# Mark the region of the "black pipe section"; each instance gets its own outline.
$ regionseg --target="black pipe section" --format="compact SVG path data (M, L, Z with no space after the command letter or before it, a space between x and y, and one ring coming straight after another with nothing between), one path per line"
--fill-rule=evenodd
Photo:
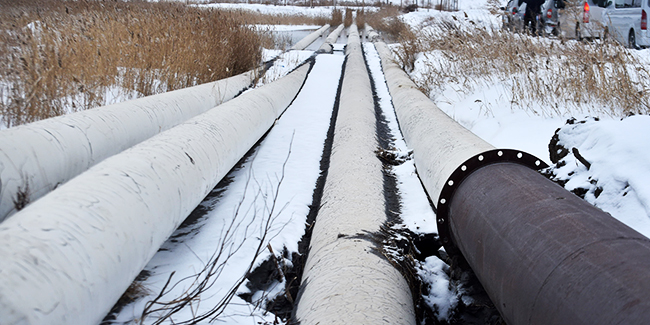
M458 249L471 267L508 324L646 324L650 322L650 240L622 223L545 178L534 170L515 161L495 162L468 170L468 165L474 157L463 165L468 173L460 181L452 182L453 192L441 193L438 209L444 208L446 226L451 240L446 246L448 250Z

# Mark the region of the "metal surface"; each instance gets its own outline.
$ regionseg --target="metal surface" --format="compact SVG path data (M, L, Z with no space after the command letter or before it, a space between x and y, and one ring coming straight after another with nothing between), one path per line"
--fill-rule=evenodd
M508 324L646 324L650 318L650 240L545 178L530 168L514 163L496 163L477 169L459 185L449 205L449 225L454 241L472 268Z
M472 174L472 172L487 165L502 162L510 162L520 164L535 169L542 169L548 167L546 163L534 156L519 150L503 149L494 149L476 155L466 161L455 170L444 185L437 202L437 209L436 216L438 233L442 243L449 254L457 254L459 253L453 242L453 238L450 234L449 227L449 203L452 199L456 190L466 177Z

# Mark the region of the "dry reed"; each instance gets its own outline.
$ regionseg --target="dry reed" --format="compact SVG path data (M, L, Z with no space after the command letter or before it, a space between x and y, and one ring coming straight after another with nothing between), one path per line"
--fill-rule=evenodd
M469 93L482 84L502 83L511 85L511 106L530 110L535 114L551 115L562 114L562 107L586 108L591 113L619 116L634 114L646 114L650 112L650 70L630 51L614 43L585 43L537 38L522 34L515 34L500 29L478 28L470 24L462 24L454 20L431 20L428 27L403 40L397 55L402 66L408 70L413 68L419 53L426 53L429 59L416 83L424 92L441 92L447 84L453 83L459 91Z
M346 8L344 17L343 21L345 28L347 28L352 25L354 19L353 14L353 10L350 8Z
M1 121L8 127L71 112L108 104L116 97L129 99L177 89L224 78L246 71L258 65L261 59L261 46L265 37L245 26L234 13L195 8L176 3L80 1L32 0L21 1L0 0L0 105Z

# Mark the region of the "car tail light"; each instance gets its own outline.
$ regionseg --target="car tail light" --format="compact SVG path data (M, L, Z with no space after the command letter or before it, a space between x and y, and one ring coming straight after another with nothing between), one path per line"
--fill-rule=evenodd
M647 30L647 14L645 10L642 10L641 25L641 29L643 30Z
M548 19L551 19L552 17L552 9L548 9L546 15Z
M583 19L583 23L589 23L590 14L590 10L589 6L587 2L585 2L584 5Z

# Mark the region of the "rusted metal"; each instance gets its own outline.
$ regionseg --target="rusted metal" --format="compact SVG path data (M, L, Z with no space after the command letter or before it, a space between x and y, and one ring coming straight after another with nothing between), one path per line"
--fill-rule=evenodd
M546 163L540 159L523 151L508 149L494 149L477 154L464 162L452 173L445 183L438 198L436 215L438 232L441 242L448 254L459 254L449 230L449 202L458 187L466 177L472 174L472 172L487 165L502 162L510 162L520 164L535 169L542 169L548 167Z
M479 167L458 183L452 197L447 198L449 230L453 242L466 259L507 323L514 324L647 324L650 318L650 240L622 223L545 178L532 169L512 162L502 162Z

